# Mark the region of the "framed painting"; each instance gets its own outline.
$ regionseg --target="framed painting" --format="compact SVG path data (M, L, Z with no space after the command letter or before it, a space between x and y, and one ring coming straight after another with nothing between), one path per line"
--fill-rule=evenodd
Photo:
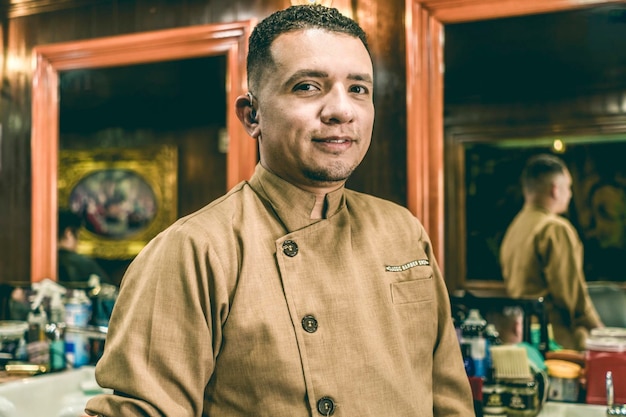
M60 208L66 208L80 215L84 224L79 232L79 253L102 259L129 259L137 255L147 242L177 219L177 148L168 145L136 149L125 149L61 150L59 156L58 198Z

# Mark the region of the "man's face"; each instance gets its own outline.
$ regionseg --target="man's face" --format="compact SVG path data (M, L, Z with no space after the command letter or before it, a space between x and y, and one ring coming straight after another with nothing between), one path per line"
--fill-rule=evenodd
M565 170L563 174L556 175L554 178L555 190L556 190L555 197L557 205L556 214L563 213L567 212L572 195L571 186L572 188L572 179L570 174L568 170Z
M593 228L586 233L587 237L596 239L602 248L609 248L613 247L622 248L625 242L626 197L622 188L607 184L598 188L593 194L591 200L591 210L593 221Z
M308 29L281 34L272 44L271 50L275 66L266 70L256 94L259 137L260 161L262 165L282 178L304 189L314 191L323 188L335 188L343 184L364 157L370 144L374 120L373 91L373 70L370 57L361 41L348 35L320 30Z

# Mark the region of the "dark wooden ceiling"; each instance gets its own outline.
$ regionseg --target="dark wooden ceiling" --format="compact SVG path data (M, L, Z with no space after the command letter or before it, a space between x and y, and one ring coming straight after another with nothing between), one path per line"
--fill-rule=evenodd
M445 30L445 99L447 103L468 102L488 103L509 101L512 96L525 100L570 98L592 91L626 88L626 4L620 4L573 11L446 25Z

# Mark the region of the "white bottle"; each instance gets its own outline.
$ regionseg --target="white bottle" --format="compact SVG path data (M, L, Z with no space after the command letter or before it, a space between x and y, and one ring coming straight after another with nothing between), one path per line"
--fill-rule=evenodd
M81 327L86 327L89 323L91 312L91 301L87 296L85 291L76 289L71 291L71 294L67 297L65 305L65 321L68 326Z
M65 349L67 362L75 368L83 366L88 364L90 360L89 340L86 334L71 331L70 327L79 328L85 328L89 323L91 312L91 303L84 290L73 290L71 295L67 298L65 306L65 319L67 326L65 337Z
M52 294L50 305L50 323L54 323L57 324L65 322L65 308L62 301L62 294L58 292Z
M50 304L50 323L47 327L47 335L50 340L50 367L51 371L58 371L66 369L66 350L64 337L65 321L65 308L63 304L60 292L55 292L52 296Z

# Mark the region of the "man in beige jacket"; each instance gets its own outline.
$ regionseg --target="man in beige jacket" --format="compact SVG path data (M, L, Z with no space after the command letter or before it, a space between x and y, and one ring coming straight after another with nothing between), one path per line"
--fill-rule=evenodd
M583 268L583 247L577 232L568 220L559 215L567 211L572 194L571 189L572 179L564 162L553 155L542 154L530 158L522 174L522 184L525 204L506 231L500 250L500 261L507 292L512 298L545 298L549 321L553 329L555 342L567 349L584 350L589 330L603 325L588 295Z
M249 94L237 98L236 111L243 125L259 145L260 161L252 178L234 187L223 197L179 221L149 243L128 268L110 324L104 355L97 365L96 376L101 386L113 388L115 394L98 396L87 404L88 415L123 416L300 417L323 416L358 417L472 417L472 399L451 317L448 294L423 226L408 210L390 202L345 189L345 181L362 160L370 144L374 119L372 62L362 28L336 10L317 6L297 6L276 13L261 22L251 35L248 62Z

